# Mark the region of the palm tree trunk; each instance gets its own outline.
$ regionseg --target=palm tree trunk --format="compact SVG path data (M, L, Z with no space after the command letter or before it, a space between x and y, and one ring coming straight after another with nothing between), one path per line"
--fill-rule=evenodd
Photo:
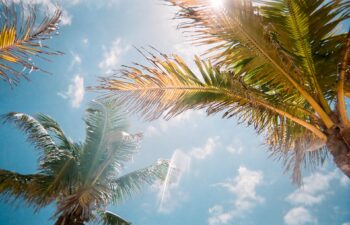
M329 150L333 157L333 159L338 168L347 176L350 178L350 128L348 128L341 130L339 128L335 128L328 131L328 139L327 146Z

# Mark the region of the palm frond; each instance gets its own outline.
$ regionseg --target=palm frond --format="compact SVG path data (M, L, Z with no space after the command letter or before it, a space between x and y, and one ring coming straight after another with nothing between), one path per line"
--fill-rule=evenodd
M244 72L244 76L240 73L236 73L222 69L218 66L214 67L210 62L205 62L196 58L195 62L200 73L197 77L193 72L179 56L170 57L163 54L161 58L153 55L147 58L151 62L152 67L140 65L136 67L128 67L121 71L122 77L102 78L102 85L96 88L111 92L103 97L125 106L130 112L138 113L147 119L155 119L163 115L168 119L186 110L206 108L208 114L223 112L223 117L230 118L234 116L238 117L239 121L254 126L258 133L265 135L267 143L274 154L279 149L283 156L278 158L289 157L293 152L300 151L299 147L302 137L307 136L304 140L304 146L310 146L317 142L325 144L326 140L323 128L319 126L319 119L312 111L308 111L308 107L303 108L303 101L297 102L292 98L288 99L286 93L276 92L263 87L253 87L243 76L249 77L251 74ZM318 151L314 148L304 148L303 152ZM319 161L319 157L314 157L315 161Z
M6 201L15 201L18 199L24 199L27 203L36 207L41 207L48 204L55 199L50 196L44 196L43 192L43 185L46 181L48 177L45 175L41 174L25 175L5 170L0 170L0 194L2 199Z
M81 165L85 167L83 177L90 178L85 181L92 181L99 177L98 173L105 171L106 166L113 167L113 172L118 173L122 169L125 162L129 161L138 149L138 145L141 135L130 135L126 133L128 126L124 113L118 109L117 105L104 102L103 103L97 102L93 102L86 111L85 121L87 126L86 137L81 158Z
M118 203L122 201L127 197L129 197L133 194L139 192L145 184L151 184L155 181L159 179L164 180L166 176L167 172L169 168L169 162L166 160L158 160L157 162L148 167L129 173L120 177L116 179L112 180L111 184L112 190L112 203Z
M252 86L262 86L268 89L274 89L288 94L288 98L298 102L303 102L303 105L317 112L327 127L332 127L334 124L329 115L329 106L322 96L322 91L318 94L314 92L318 84L317 82L312 83L310 77L304 74L301 66L292 50L290 51L280 44L279 39L280 35L286 36L286 32L281 34L276 31L271 23L265 23L265 18L260 12L260 8L254 5L254 1L247 0L243 1L229 1L224 11L216 12L212 9L209 1L203 0L194 0L190 1L182 0L169 0L173 5L181 7L176 16L176 18L185 22L180 23L179 27L185 29L190 29L194 42L204 46L211 46L206 54L217 63L223 65L229 69L242 70L248 73L260 68L258 72L248 78ZM272 13L269 15L277 20L281 19ZM271 5L282 2L280 1L272 1ZM281 17L277 12L276 15Z
M131 225L131 223L126 221L126 220L121 217L120 216L108 211L107 211L100 213L101 221L102 221L102 225Z
M338 27L346 20L349 19L349 8L345 5L349 5L349 1L332 1L318 0L314 1L286 0L276 0L272 1L262 1L262 6L260 11L270 27L273 27L270 32L278 38L278 43L284 51L289 53L293 52L294 60L297 64L313 89L310 89L318 99L325 110L329 115L330 109L325 99L329 101L334 99L335 95L336 86L333 81L337 78L337 65L340 60L340 52L344 45L345 35L343 30L337 31Z
M74 149L74 144L72 140L70 140L69 136L68 138L57 122L49 116L44 114L38 113L40 114L35 115L35 119L49 132L52 132L53 135L51 136L55 137L55 140L57 140L56 145L61 149L66 149L70 151Z
M45 153L41 157L46 157L50 153L57 152L58 150L53 140L46 129L42 125L42 124L33 117L27 114L14 112L10 112L1 116L1 120L5 123L13 123L16 127L24 132L27 136L27 140L31 143L38 149Z
M302 180L301 173L303 169L307 169L312 170L323 164L327 156L327 150L325 142L324 142L303 127L285 120L286 121L281 121L279 125L273 127L267 135L266 138L267 147L269 148L271 157L279 161L281 161L285 168L285 172L291 172L291 175L293 182L300 185Z
M33 117L29 115L21 113L12 112L2 116L4 122L12 122L27 135L27 141L33 143L36 148L42 151L40 158L40 162L39 169L41 173L47 175L51 179L46 181L47 183L46 190L43 190L43 194L50 195L57 190L66 188L74 176L76 178L78 170L77 171L78 163L77 154L79 147L72 143L69 149L60 148L55 144L54 139L50 136L49 131L52 127L49 126L48 121L44 122L44 126L41 122L44 118L48 119L50 117L43 115L39 116L40 120L37 120ZM54 123L53 119L50 123ZM49 130L45 129L49 127Z
M83 222L88 222L95 218L94 211L106 207L111 198L110 191L107 186L102 185L88 186L73 186L74 189L70 192L64 193L58 200L57 205L57 209L53 217L59 216L59 220L64 220L69 221L72 217L80 220Z
M17 84L20 80L22 78L28 79L27 75L34 71L39 70L46 72L35 65L34 58L42 58L46 60L45 55L52 55L63 54L60 52L51 50L43 43L57 33L59 20L61 15L61 10L57 9L51 16L44 16L39 22L36 10L30 7L28 8L20 4L7 4L2 1L0 4L0 13L1 17L0 28L0 78L12 84Z
M147 59L151 62L152 67L140 65L137 67L130 67L121 71L122 77L101 78L102 85L95 88L110 91L110 94L105 97L125 106L131 112L138 113L147 119L156 119L164 114L167 119L189 109L196 109L207 108L208 114L224 111L223 117L229 118L236 115L243 122L254 125L258 132L262 132L279 121L278 117L287 118L306 127L320 137L324 139L324 135L320 132L320 128L310 126L310 122L319 120L311 111L306 110L299 106L292 98L288 102L286 96L275 92L265 92L259 87L252 87L245 80L241 73L234 73L230 71L221 70L220 67L213 67L210 62L203 62L196 58L195 62L200 72L198 77L189 68L181 58L175 55L173 59L163 54L161 58L152 55ZM244 76L252 76L259 71L257 70L248 73L244 72Z
M341 123L346 126L350 128L350 124L347 112L345 100L345 81L348 76L349 78L350 72L350 29L347 36L346 46L345 44L345 46L342 60L340 66L337 95L337 110L339 114Z

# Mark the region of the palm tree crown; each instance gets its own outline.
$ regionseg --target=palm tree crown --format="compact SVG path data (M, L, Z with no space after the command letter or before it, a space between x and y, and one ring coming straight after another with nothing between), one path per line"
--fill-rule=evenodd
M5 170L0 170L0 192L3 199L23 199L38 209L54 202L58 205L54 217L58 217L55 225L81 224L96 219L98 213L105 225L130 224L115 214L104 211L109 203L118 203L133 193L141 190L143 184L151 183L157 179L163 179L167 171L168 165L167 160L159 160L151 166L121 176L124 163L131 160L133 155L137 152L141 134L126 134L127 122L122 113L112 105L95 102L86 110L85 122L87 127L85 141L81 143L74 142L66 136L56 121L46 115L39 114L34 117L21 113L9 113L3 116L6 122L12 122L27 134L28 139L40 152L40 162L37 174L25 175Z
M110 94L106 97L122 103L132 111L140 114L147 119L154 119L164 115L169 118L189 109L197 109L206 108L208 114L224 112L223 117L229 118L235 116L253 127L266 138L266 142L275 157L283 160L287 170L292 170L294 181L300 182L300 169L304 166L313 166L323 162L328 152L332 154L336 165L350 178L350 125L345 105L345 97L350 95L349 69L350 61L350 37L343 28L344 23L350 16L350 1L346 0L335 1L317 0L313 1L291 0L254 1L250 0L232 1L224 1L225 6L220 9L212 7L209 0L167 0L171 5L179 7L175 18L180 21L179 28L191 33L193 43L207 47L206 60L195 57L198 73L191 69L180 56L148 53L146 57L151 66L137 64L121 70L121 75L101 79L101 85L92 89L107 90Z

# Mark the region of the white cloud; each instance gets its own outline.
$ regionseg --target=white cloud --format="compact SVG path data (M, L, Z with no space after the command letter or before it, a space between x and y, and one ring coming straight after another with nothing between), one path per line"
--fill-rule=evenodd
M295 207L288 211L286 215L284 217L284 221L286 225L297 225L312 224L316 224L317 222L316 218L311 215L309 211L306 208L302 207Z
M350 222L346 222L348 223L344 223L341 225L350 225Z
M222 205L215 205L211 208L209 208L209 214L212 216L208 219L208 223L211 225L222 224L226 224L232 219L233 215L233 213L231 212L224 212L224 209Z
M120 58L122 54L126 52L130 49L130 45L129 45L122 44L122 42L121 38L117 38L112 42L111 46L105 47L107 46L102 46L103 52L103 60L98 64L99 68L109 72L110 71L114 69L117 69L117 66Z
M79 75L76 75L72 81L72 83L68 86L68 90L66 92L62 93L58 93L58 95L65 99L68 99L70 102L72 107L75 108L79 108L84 98L85 91L84 90L84 78L78 74Z
M288 211L284 217L285 224L288 225L317 224L317 219L311 215L309 211L306 207L314 206L321 203L331 192L331 182L334 180L338 181L342 185L347 185L343 183L346 182L342 174L339 174L338 170L322 174L319 171L303 179L303 186L293 192L287 196L286 200L292 204L299 205Z
M71 63L69 67L71 70L74 66L78 66L81 65L82 61L81 57L80 55L76 53L71 51L72 59Z
M82 4L86 4L96 8L104 8L108 7L108 8L116 6L120 3L120 0L97 0L99 1L93 0L65 0L72 5ZM68 1L73 1L71 2Z
M264 198L256 194L256 187L262 182L263 178L262 172L258 171L250 170L245 167L241 166L238 170L238 176L223 183L216 184L215 186L220 186L225 188L235 196L235 200L233 202L233 206L228 210L224 210L223 206L217 204L209 209L209 213L208 224L213 225L227 224L234 218L243 216L257 205L262 203L264 200Z
M65 26L71 25L72 21L72 16L65 10L63 10L62 13L60 20L60 25Z
M162 135L173 128L182 126L189 123L190 121L192 126L197 126L196 122L194 120L199 117L204 115L204 112L200 110L188 110L184 112L175 117L170 119L171 120L163 120L165 119L158 120L148 127L145 132L145 135L151 137L159 135Z
M239 139L235 139L231 144L226 147L227 152L231 153L232 154L241 154L243 151L243 146L240 140Z
M215 148L217 145L219 138L217 135L216 137L210 138L209 137L206 143L203 147L199 147L193 148L190 152L190 156L195 158L198 159L204 159L210 155L214 152Z
M326 174L322 174L318 172L316 173L304 178L303 181L304 185L289 195L288 194L287 201L288 201L293 204L312 205L321 203L324 199L328 189L329 189L331 180L337 178L336 174L335 172L331 172Z
M31 6L36 5L34 6L39 6L42 11L46 13L47 11L50 15L51 14L56 10L58 6L60 6L59 1L51 0L9 0L8 2L18 3L22 3L26 5ZM62 8L62 13L60 23L61 26L71 25L72 20L72 16L69 14L67 10L63 9ZM67 2L71 1L72 0L70 0ZM77 1L75 0L74 0L73 1Z
M67 2L71 5L76 5L81 3L83 1L81 0L70 0Z
M347 175L341 174L339 180L340 184L343 186L348 186L350 184L350 180L349 177L345 176Z

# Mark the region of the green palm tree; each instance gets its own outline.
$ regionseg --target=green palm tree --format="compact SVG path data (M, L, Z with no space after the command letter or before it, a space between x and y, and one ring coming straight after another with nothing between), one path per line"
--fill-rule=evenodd
M95 102L86 110L86 137L84 143L74 142L66 136L56 121L44 114L39 114L34 117L21 113L9 113L3 116L5 122L12 122L27 135L28 140L40 151L40 163L36 174L25 175L5 170L0 170L0 189L1 197L6 200L22 199L35 208L39 209L51 203L56 203L57 210L53 217L57 219L55 225L81 225L100 216L104 225L126 225L131 224L118 216L105 210L109 203L118 203L133 193L141 190L143 184L150 184L157 179L163 179L167 171L168 165L167 160L159 160L151 166L120 176L125 162L132 160L133 155L137 152L141 134L129 134L125 132L128 126L123 114L110 104L102 104Z
M149 62L150 66L136 64L121 70L121 75L101 79L101 84L91 89L108 91L107 97L125 105L131 112L140 113L145 119L155 119L163 115L168 119L188 109L206 109L208 114L223 112L223 117L228 118L235 117L249 125L253 126L259 134L264 135L267 144L274 157L283 160L287 170L292 170L294 181L300 181L302 167L309 166L313 167L323 162L328 152L332 155L335 163L344 174L350 177L350 124L345 104L346 98L350 96L350 35L344 31L345 22L350 16L350 0L331 1L323 0L308 1L304 0L223 0L224 8L213 8L210 0L166 0L172 5L177 7L176 19L180 20L179 27L190 34L194 44L205 46L207 50L204 61L195 56L196 70L191 69L180 56L142 51Z
M11 4L6 1L0 1L0 8L1 19L0 26L0 78L12 85L16 85L20 80L22 78L29 79L27 75L34 71L41 70L42 72L49 73L41 69L35 65L35 58L40 58L46 60L45 55L52 55L63 54L60 52L50 50L44 42L51 38L52 36L57 34L58 25L62 11L58 9L50 16L37 16L37 10L29 6L21 4Z

